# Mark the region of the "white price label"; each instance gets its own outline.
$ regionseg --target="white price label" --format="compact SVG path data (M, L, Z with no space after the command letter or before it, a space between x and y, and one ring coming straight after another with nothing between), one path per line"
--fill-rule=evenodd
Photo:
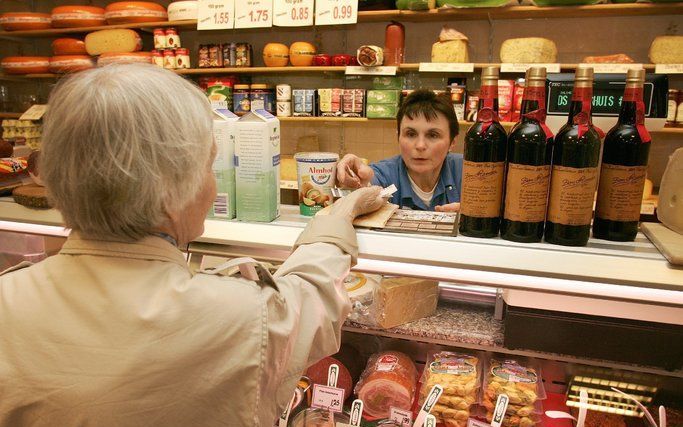
M683 64L657 64L655 67L655 73L660 74L683 74Z
M578 65L581 68L593 68L594 73L598 74L603 73L625 74L630 69L642 69L644 65L640 64L628 64L606 63L582 63Z
M198 5L198 15L197 30L203 30L233 29L234 25L234 0L199 0Z
M34 104L20 116L19 120L40 120L47 110L48 105L44 104Z
M273 0L273 25L284 27L309 26L313 25L314 15L314 0Z
M273 0L238 0L235 5L235 28L254 28L271 27L273 20Z
M396 75L397 70L397 66L378 66L374 67L354 66L347 66L345 69L345 75L379 75L392 76Z
M435 384L431 389L427 395L423 404L415 420L414 426L423 426L428 416L438 401L440 397L443 392L443 388L440 384Z
M547 73L560 73L560 63L502 63L500 72L525 73L529 68L534 67L545 67Z
M344 400L344 389L337 388L333 387L323 386L319 384L314 384L311 407L314 407L328 409L334 412L342 412L342 407Z
M497 399L496 405L495 405L492 418L491 427L501 427L504 417L505 417L507 408L509 403L509 397L505 394L500 394Z
M474 71L474 63L442 63L424 62L419 64L419 72L458 72L469 73Z
M351 407L350 416L350 426L355 427L359 427L362 421L363 407L364 406L362 400L356 398L352 403Z
M357 23L358 7L358 0L315 0L315 25L330 25L353 24Z
M403 427L412 427L412 412L410 411L394 407L390 407L390 419Z

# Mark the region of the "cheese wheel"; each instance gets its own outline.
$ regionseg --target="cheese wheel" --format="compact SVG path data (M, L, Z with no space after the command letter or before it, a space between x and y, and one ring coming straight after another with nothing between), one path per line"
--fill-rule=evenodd
M501 62L506 63L555 63L557 60L557 47L553 41L545 38L532 37L522 38L508 39L503 42L500 53Z
M673 36L659 36L654 39L649 50L649 57L653 64L660 64L683 63L683 36L671 35Z
M57 38L52 43L52 49L54 55L86 55L87 53L85 46L85 42L82 40L74 38Z
M168 21L192 20L196 20L198 16L198 1L178 1L169 4L168 9Z
M135 31L128 29L109 29L92 32L86 35L85 42L86 50L89 55L99 55L105 53L126 53L142 50L142 42L140 37Z
M0 15L0 26L4 30L8 31L31 30L38 30L51 28L51 18L49 14L28 12L8 12Z
M49 57L17 56L4 57L0 62L0 66L5 74L35 74L48 73L49 69Z
M130 1L112 3L106 6L105 13L105 17L108 24L139 23L146 22L167 21L167 10L162 6L152 2Z
M267 67L283 67L288 65L289 59L289 49L286 45L279 43L269 43L264 46L263 52L263 56L264 62Z
M52 26L56 28L66 28L87 27L104 25L106 22L104 14L105 10L102 7L70 5L68 6L61 6L53 8L51 17L52 21Z
M131 52L129 53L105 53L99 56L97 62L97 66L100 67L112 64L125 63L153 63L153 57L151 52Z
M293 42L289 49L289 59L290 63L294 66L311 66L313 63L313 59L316 53L316 47L310 43L306 42Z
M75 72L95 67L95 62L90 56L84 55L61 55L59 56L54 56L50 58L49 67L49 71L52 73L62 73Z

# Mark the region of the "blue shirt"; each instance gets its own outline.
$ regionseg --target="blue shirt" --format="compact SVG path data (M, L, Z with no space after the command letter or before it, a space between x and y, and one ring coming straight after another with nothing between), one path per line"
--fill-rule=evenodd
M397 204L401 208L406 208L416 210L425 210L434 211L436 206L460 201L460 193L462 177L463 159L462 154L448 153L440 172L440 176L434 191L430 206L426 206L424 202L416 195L411 186L408 174L408 170L400 155L374 163L369 165L375 173L371 184L385 187L394 184L398 190L390 199L391 203Z

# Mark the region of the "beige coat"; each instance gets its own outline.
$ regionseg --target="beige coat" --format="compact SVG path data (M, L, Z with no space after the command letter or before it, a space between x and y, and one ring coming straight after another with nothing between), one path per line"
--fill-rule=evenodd
M136 243L87 240L73 233L59 254L27 268L5 273L0 279L0 426L165 426L271 426L291 397L297 380L307 366L339 349L340 328L351 307L342 282L357 253L355 232L348 222L337 217L315 218L297 240L297 248L271 280L254 281L202 274L192 276L182 253L162 238L148 237Z

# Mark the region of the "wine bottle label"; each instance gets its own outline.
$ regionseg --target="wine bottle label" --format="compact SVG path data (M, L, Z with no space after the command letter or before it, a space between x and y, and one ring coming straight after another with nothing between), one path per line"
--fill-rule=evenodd
M593 204L599 171L597 167L581 168L574 168L562 166L553 166L551 175L550 192L547 220L557 224L577 226L590 224L593 210Z
M544 165L538 166L509 163L506 184L506 193L504 213L504 218L512 221L529 222L540 222L544 221L546 212L548 191L550 179L550 165Z
M505 162L481 162L463 161L463 168L461 206L460 212L464 215L481 218L499 217L502 197L504 170Z
M643 190L646 177L646 166L627 166L607 164L603 163L601 168L597 203L596 208L596 217L603 219L615 221L639 221Z

